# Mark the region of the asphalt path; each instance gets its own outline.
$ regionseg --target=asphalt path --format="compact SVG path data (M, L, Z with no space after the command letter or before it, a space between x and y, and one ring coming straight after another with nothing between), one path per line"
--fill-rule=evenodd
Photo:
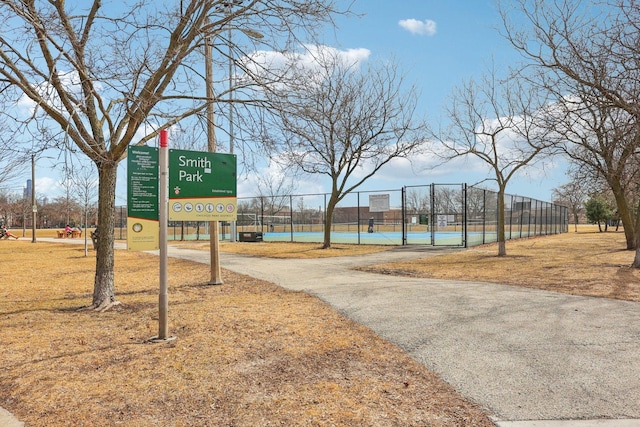
M437 250L398 249L366 256L297 260L282 260L221 253L221 267L269 281L286 288L315 295L345 315L370 328L383 338L395 343L450 384L465 397L481 405L499 425L505 427L580 426L640 427L640 303L601 298L581 297L490 283L451 281L397 277L353 270L358 266L405 259L426 259L419 262L437 262ZM171 248L169 255L208 263L208 252Z
M435 280L389 276L357 271L354 267L404 259L425 259L417 262L437 262L438 250L420 247L405 247L365 256L298 260L261 258L227 253L220 254L222 268L273 282L285 288L315 295L348 317L370 328L380 336L396 344L451 385L466 398L483 406L499 427L640 427L640 303L599 298L581 297L488 283ZM208 264L209 252L169 247L169 256Z

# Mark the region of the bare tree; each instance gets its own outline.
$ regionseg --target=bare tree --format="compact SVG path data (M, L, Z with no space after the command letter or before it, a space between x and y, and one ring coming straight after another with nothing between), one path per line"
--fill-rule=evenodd
M8 152L4 150L2 159L0 159L0 188L6 188L12 185L17 177L25 174L26 170L26 162L18 158L12 158Z
M63 228L69 222L67 217L82 218L82 208L75 199L68 203L66 197L62 196L51 200L47 200L47 203L39 202L38 205L38 215L40 215L47 218L46 224L50 227ZM30 201L28 201L28 205L30 205ZM67 215L67 211L69 211L69 215Z
M535 125L535 116L540 114L539 109L544 103L531 88L523 84L521 80L514 78L499 80L494 71L483 76L480 81L468 80L454 90L449 105L446 110L451 125L433 137L441 146L436 148L444 159L448 160L465 156L474 156L487 164L498 187L497 237L499 257L506 255L505 218L505 188L513 176L525 167L532 164L548 147L543 130Z
M12 118L26 125L37 121L52 134L38 148L43 149L50 147L79 150L96 165L99 178L98 214L101 237L98 242L92 307L106 309L116 303L114 273L114 242L116 171L118 163L126 156L128 146L152 140L159 131L204 111L208 104L225 98L223 92L215 99L207 99L203 85L203 44L210 39L222 63L228 64L230 51L245 51L251 42L242 29L258 29L263 37L261 43L280 52L296 39L296 35L307 36L316 28L327 23L338 10L334 2L327 0L296 1L292 0L248 0L240 3L223 0L187 0L168 2L142 0L131 3L107 4L99 0L88 1L0 0L0 18L5 26L0 38L0 81L4 115L19 111L25 100L30 100L33 107L26 117L13 114ZM232 41L226 36L232 32L239 34ZM63 146L67 135L71 145Z
M406 193L405 200L406 207L408 212L415 213L421 213L428 214L430 211L430 205L431 207L429 191L423 191L431 187L425 187L423 188L409 188Z
M268 215L276 215L282 212L284 207L288 206L290 198L297 187L294 180L294 175L287 174L287 169L278 168L277 173L270 169L269 173L263 174L258 177L257 187L258 195L264 202L264 208Z
M9 227L15 224L16 220L20 213L20 209L19 208L22 197L18 197L18 195L11 193L7 191L0 191L0 223L5 224Z
M304 172L328 177L331 184L331 194L327 203L323 243L323 248L331 247L331 222L336 205L347 195L363 183L393 158L406 156L419 147L418 136L423 124L414 122L414 113L418 94L414 88L403 88L404 79L398 73L397 66L391 62L379 67L372 66L360 71L355 63L347 61L329 49L322 49L317 52L314 68L297 67L293 71L293 78L282 88L282 92L268 95L276 113L264 125L262 137L269 144L280 159Z
M435 213L451 215L463 213L463 195L461 186L450 186L446 184L442 185L435 185L433 195Z
M580 172L580 183L592 183L591 193L600 193L600 184L604 183L613 196L617 209L617 217L623 224L628 249L635 249L636 207L640 199L638 191L640 187L640 153L635 152L640 138L640 130L634 118L622 109L601 104L597 105L590 102L576 102L575 98L583 98L574 96L571 102L566 96L554 107L561 114L555 113L559 120L551 120L557 144L575 165L574 169Z
M83 213L83 217L79 223L84 225L84 236L85 256L88 255L88 221L90 213L93 209L97 200L98 192L97 172L92 164L81 166L73 169L70 173L70 180L72 184L73 199L78 201L82 207Z
M584 209L584 204L587 199L587 186L583 180L573 178L570 182L553 189L553 195L554 203L563 204L567 207L574 220L574 231L577 232L580 215Z
M18 177L26 175L30 161L30 156L22 150L17 149L15 138L15 130L8 125L9 120L3 120L0 114L0 134L2 134L2 138L0 138L0 190L3 190L14 185L15 181Z
M480 187L470 186L467 188L466 197L467 221L471 224L480 219L484 222L488 215L488 205L491 206L491 196L494 192Z
M640 70L637 66L637 59L640 55L640 3L625 0L580 2L565 0L550 2L540 0L518 0L501 9L506 37L523 54L527 67L539 70L534 82L563 102L571 99L567 94L577 97L581 108L564 109L577 115L582 112L577 128L581 131L584 127L596 133L591 137L577 141L589 162L597 158L603 163L616 163L609 172L623 167L623 176L637 178L640 149L640 91ZM627 201L623 194L629 194L613 175L603 174L615 195L619 213L623 219L628 249L636 249L633 267L640 268L640 210L636 201ZM626 135L615 134L615 126L622 123L630 133ZM603 143L607 146L597 152L591 151ZM573 156L574 160L583 161L579 156ZM629 117L624 119L620 109ZM631 167L626 164L625 156L629 160Z

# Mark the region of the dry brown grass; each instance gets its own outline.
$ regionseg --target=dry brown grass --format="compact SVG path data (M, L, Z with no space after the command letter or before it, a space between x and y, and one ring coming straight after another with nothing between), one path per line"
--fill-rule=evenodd
M258 242L220 242L220 251L264 257L279 258L291 258L300 259L363 255L380 252L391 249L391 246L372 245L338 244L332 244L330 248L326 249L322 249L322 245L318 243ZM182 242L176 241L171 243L172 245L194 249L209 250L210 244L208 241L204 242Z
M493 425L486 415L392 344L383 341L367 329L339 315L314 297L284 290L269 283L223 270L225 286L207 286L209 266L173 259L169 260L170 292L170 332L179 338L170 344L150 344L146 340L157 333L158 260L150 254L116 251L116 292L123 305L103 314L76 309L91 302L94 262L79 246L23 241L0 241L3 272L0 288L0 404L30 426L260 426L271 425L322 426L329 425L354 426Z
M365 270L394 275L443 279L483 281L530 288L534 288L577 295L601 297L635 301L640 301L640 270L629 268L636 252L626 250L624 234L620 232L599 233L596 227L582 226L579 231L558 235L516 240L507 242L507 257L498 257L496 244L472 248L466 251L443 255L431 258L369 267Z

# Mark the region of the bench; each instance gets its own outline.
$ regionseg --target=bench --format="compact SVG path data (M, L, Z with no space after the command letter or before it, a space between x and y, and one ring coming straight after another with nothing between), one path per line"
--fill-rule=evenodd
M263 240L263 233L261 232L240 232L239 235L239 241L242 242L262 242Z

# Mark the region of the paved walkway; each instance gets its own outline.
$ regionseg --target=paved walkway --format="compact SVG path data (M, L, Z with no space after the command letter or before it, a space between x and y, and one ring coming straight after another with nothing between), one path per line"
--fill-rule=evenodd
M395 260L428 257L437 251L399 248L385 253L364 256L302 260L276 260L221 253L221 264L224 268L270 281L289 289L307 292L317 296L347 316L367 326L381 336L398 345L450 384L464 396L480 404L501 427L591 426L625 427L640 426L640 303L575 296L487 283L418 279L380 275L352 270L355 266ZM169 255L208 263L208 253L172 248Z
M367 326L381 336L398 345L450 384L465 397L482 405L500 427L640 427L640 304L599 298L580 297L480 282L459 282L386 276L352 270L355 266L396 260L428 257L437 251L420 248L399 248L387 252L365 256L303 260L278 260L221 253L221 264L223 268L270 281L289 289L307 292L317 296L347 316ZM204 263L209 263L209 252L174 248L170 245L169 255Z

